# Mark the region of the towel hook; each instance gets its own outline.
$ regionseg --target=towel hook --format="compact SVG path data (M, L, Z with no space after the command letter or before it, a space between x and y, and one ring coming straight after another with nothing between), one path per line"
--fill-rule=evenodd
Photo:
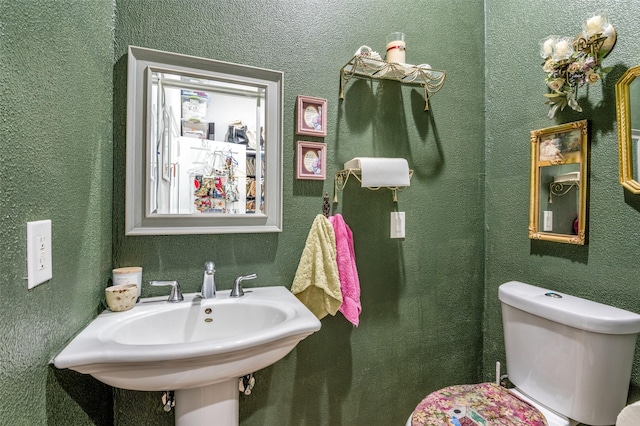
M322 207L323 215L328 218L330 214L331 207L329 201L329 196L328 192L325 192L324 196L323 203Z

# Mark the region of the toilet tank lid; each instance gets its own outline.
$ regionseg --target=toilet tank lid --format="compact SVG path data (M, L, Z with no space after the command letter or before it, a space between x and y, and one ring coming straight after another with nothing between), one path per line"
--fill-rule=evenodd
M500 301L504 304L511 306L540 317L586 331L608 334L633 334L640 333L640 315L625 310L547 289L542 288L516 281L511 281L501 285L498 292Z

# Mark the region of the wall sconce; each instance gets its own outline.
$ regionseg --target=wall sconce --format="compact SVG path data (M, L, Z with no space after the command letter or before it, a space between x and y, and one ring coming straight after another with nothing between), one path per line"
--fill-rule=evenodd
M578 89L588 83L592 84L600 80L612 68L602 68L601 63L603 59L612 49L616 39L616 32L604 14L595 14L583 24L583 30L576 38L556 36L550 36L540 42L540 55L544 60L542 67L546 75L545 81L551 92L544 95L548 98L545 103L549 105L548 118L553 118L558 110L563 110L567 105L576 111L581 112L581 108L577 101L577 95Z

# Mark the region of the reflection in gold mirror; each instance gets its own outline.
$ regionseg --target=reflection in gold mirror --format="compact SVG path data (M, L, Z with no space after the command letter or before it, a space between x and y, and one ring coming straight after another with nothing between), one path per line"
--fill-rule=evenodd
M586 119L530 132L531 134L531 168L529 238L573 244L584 245L586 241L586 213L588 132Z
M619 172L620 182L626 189L635 194L640 193L640 80L636 77L640 76L640 65L627 70L616 84L616 103L618 126L619 158Z
M130 46L128 68L126 211L125 222L127 235L144 235L277 232L282 230L282 72Z

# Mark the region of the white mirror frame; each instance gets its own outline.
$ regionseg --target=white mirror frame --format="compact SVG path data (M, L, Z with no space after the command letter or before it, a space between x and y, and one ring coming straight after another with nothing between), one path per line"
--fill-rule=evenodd
M283 82L282 72L133 46L129 46L128 54L127 107L125 229L126 235L165 235L282 232L282 196ZM147 106L151 100L147 84L147 72L148 68L161 68L193 76L264 87L265 91L265 140L277 143L267 143L265 150L265 188L264 213L245 215L222 214L196 215L147 214L145 209L148 171L147 159L145 155L150 125L147 119Z

